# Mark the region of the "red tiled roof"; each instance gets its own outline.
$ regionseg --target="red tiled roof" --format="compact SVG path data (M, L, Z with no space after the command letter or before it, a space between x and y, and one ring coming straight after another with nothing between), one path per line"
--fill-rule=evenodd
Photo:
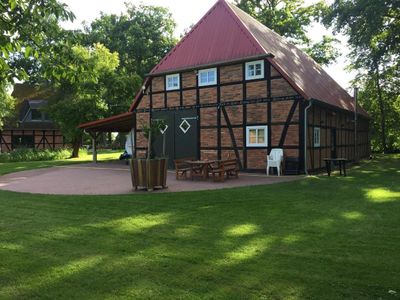
M262 24L237 7L223 0L219 0L193 28L153 69L149 75L153 75L191 68L204 65L231 61L263 55L273 54L268 59L271 63L292 85L305 99L315 99L346 110L354 111L354 99L316 63L311 57L279 35ZM365 116L369 114L359 106L358 111Z
M191 30L153 69L150 74L164 73L170 71L203 65L213 63L230 61L247 57L258 56L267 54L258 42L245 27L242 22L238 19L228 5L223 1L218 1L200 20Z

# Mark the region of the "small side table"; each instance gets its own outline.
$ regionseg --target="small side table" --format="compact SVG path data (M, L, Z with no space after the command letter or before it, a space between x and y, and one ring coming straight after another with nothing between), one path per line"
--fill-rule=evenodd
M342 175L347 177L346 168L346 162L349 161L345 158L326 158L324 159L328 176L330 176L331 172L331 166L333 162L337 162L339 167L341 177Z

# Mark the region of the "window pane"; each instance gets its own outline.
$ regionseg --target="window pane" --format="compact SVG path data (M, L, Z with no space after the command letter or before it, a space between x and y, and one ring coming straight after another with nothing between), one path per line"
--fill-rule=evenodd
M208 74L208 82L214 82L215 80L215 72L213 71L209 71Z
M249 132L249 142L252 144L256 144L257 142L257 130L255 129L250 129Z
M265 130L263 129L258 129L257 134L258 138L258 142L256 142L261 144L265 143Z
M261 69L262 71L262 65L260 64L256 64L256 70L255 74L257 75L261 75L262 74Z
M255 74L255 72L254 65L248 65L248 75L249 77L253 77Z
M31 119L34 120L39 120L43 119L41 117L41 112L36 109L32 109L31 112Z
M207 83L207 74L206 72L202 72L201 74L200 72L200 82L203 83Z

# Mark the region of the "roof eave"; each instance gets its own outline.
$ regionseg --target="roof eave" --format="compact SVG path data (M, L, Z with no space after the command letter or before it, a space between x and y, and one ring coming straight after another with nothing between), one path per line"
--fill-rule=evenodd
M175 73L184 72L207 68L220 65L225 65L238 63L250 60L268 58L274 58L273 54L269 53L265 54L257 55L252 56L244 57L232 60L218 61L194 66L190 66L176 69L159 72L157 72L145 74L145 76L150 77L171 74Z
M345 111L349 113L355 113L355 111L353 110L349 110L342 107L337 106L332 104L330 104L325 101L319 99L313 98L308 99L315 102L316 102L321 105L331 107L340 110ZM357 110L356 112L358 116L361 116L365 118L371 119L370 114L369 116L368 112L363 109L363 111L361 111Z

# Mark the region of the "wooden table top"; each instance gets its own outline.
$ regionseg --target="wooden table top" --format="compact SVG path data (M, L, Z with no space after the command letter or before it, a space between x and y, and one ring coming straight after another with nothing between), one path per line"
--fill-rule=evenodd
M327 161L347 161L347 159L345 158L325 158L322 160Z
M186 163L191 164L210 164L215 162L215 160L197 160L195 161L185 161Z

